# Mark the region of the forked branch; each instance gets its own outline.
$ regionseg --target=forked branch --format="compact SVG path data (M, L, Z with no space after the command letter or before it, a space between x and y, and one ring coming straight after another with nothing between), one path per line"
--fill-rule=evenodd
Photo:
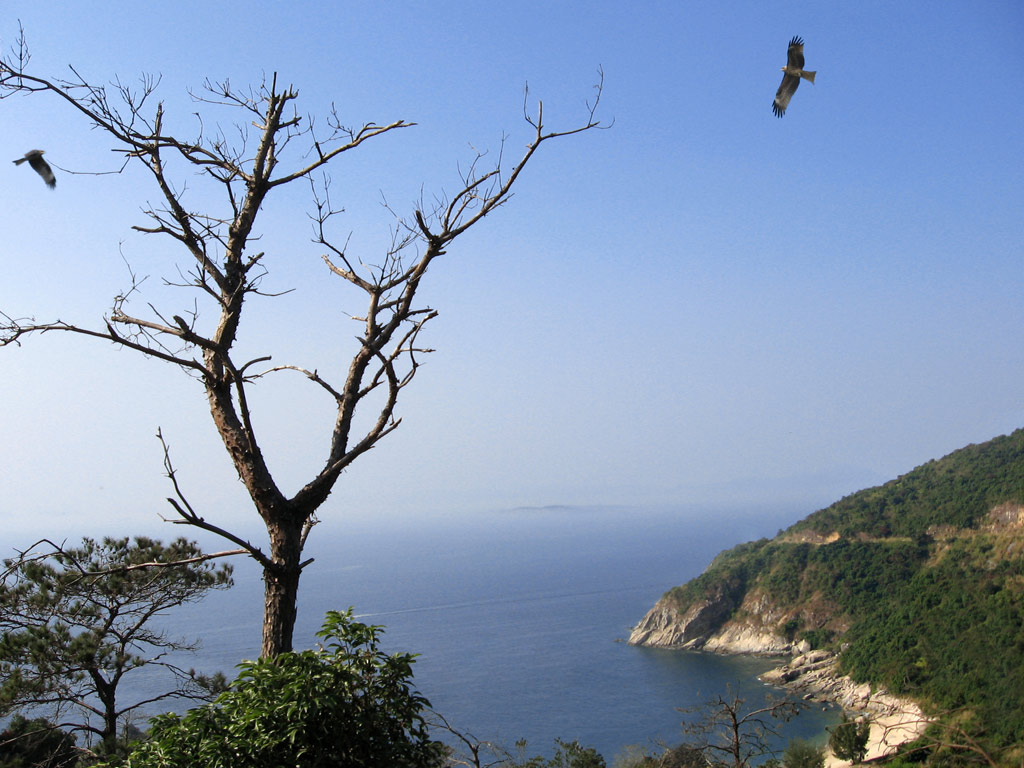
M185 496L179 485L176 472L170 457L170 449L159 428L156 435L162 446L165 472L173 487L177 498L166 498L177 513L180 519L171 520L172 523L189 525L215 534L239 545L241 549L224 552L214 556L223 556L247 553L265 568L274 568L272 560L255 545L216 525L210 523L197 513Z

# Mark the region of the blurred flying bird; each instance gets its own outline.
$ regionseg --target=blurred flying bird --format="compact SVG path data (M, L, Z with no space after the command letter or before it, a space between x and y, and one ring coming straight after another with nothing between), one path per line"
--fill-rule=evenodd
M37 172L51 189L55 188L56 184L56 180L52 170L48 163L42 157L44 150L35 149L26 153L23 157L13 161L17 165L27 161L32 169Z
M787 65L781 69L784 75L773 102L773 111L776 116L781 118L785 113L786 109L802 78L814 83L816 71L803 71L804 62L803 41L799 36L794 36L789 43L787 55Z

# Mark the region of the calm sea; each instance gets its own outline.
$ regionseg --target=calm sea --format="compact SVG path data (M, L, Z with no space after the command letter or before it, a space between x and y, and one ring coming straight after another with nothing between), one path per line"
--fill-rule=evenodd
M385 648L420 654L414 668L417 687L456 729L512 748L517 740L527 739L530 754L550 754L555 737L597 748L610 762L628 746L680 741L680 708L694 706L732 686L756 702L770 690L754 678L773 664L763 659L629 647L624 641L631 628L666 590L699 574L719 551L740 542L770 535L806 514L806 510L643 509L554 507L503 511L402 523L385 529L367 524L337 522L337 532L315 529L308 549L317 559L303 575L296 647L311 647L325 611L353 606L361 621L385 626ZM229 676L238 660L258 654L262 594L258 571L247 562L236 561L236 587L178 611L170 618L177 632L202 639L202 651L189 664L205 671L224 670ZM810 709L786 726L786 736L814 739L838 718L836 712Z

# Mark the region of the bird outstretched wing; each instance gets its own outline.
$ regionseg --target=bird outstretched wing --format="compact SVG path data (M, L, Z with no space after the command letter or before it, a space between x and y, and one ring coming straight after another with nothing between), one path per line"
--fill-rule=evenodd
M793 95L799 86L800 78L787 73L783 77L782 81L778 89L772 106L773 112L776 116L781 118L784 114L789 103Z
M790 41L787 52L787 68L801 70L803 69L805 60L803 52L804 42L799 36L794 36Z

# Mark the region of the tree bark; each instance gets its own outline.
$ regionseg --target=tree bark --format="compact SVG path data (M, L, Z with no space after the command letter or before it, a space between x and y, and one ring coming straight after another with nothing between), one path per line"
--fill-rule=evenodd
M98 734L104 747L108 752L113 750L116 746L117 730L116 687L109 682L97 669L90 669L88 673L94 684L97 696L100 700L102 707L102 717L103 725L102 729L93 729L93 732Z
M302 568L301 560L301 540L302 524L295 525L291 519L278 520L267 519L267 528L269 535L272 566L264 568L265 600L261 650L261 658L272 658L293 649L293 635L297 612L298 587Z

